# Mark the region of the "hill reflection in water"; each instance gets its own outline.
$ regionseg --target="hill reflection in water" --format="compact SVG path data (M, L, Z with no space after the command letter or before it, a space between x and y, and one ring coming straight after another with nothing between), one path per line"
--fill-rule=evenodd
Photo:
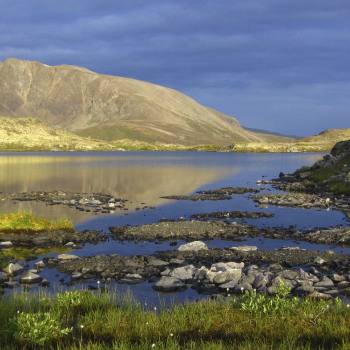
M168 201L159 197L171 194L187 194L208 183L214 182L230 174L238 172L238 168L233 168L223 164L212 164L198 160L195 153L191 156L178 154L161 154L153 155L149 153L122 153L96 154L76 153L67 156L67 153L21 154L0 154L0 191L6 193L34 191L49 191L60 190L70 192L98 192L105 193L130 200L128 207L132 210L144 203L150 206L158 206ZM35 213L52 218L63 216L69 217L75 222L79 222L90 217L95 214L80 212L72 208L61 206L47 206L43 203L3 201L0 205L0 211L30 210Z

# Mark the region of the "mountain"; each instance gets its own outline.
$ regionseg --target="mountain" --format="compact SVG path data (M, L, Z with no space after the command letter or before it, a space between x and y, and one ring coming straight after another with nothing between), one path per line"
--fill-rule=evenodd
M85 137L89 137L110 142L123 139L134 140L141 142L171 144L188 146L206 144L213 144L219 146L226 146L234 143L291 141L289 138L251 131L243 128L236 119L204 106L187 96L175 90L145 82L121 77L98 74L87 69L73 66L49 66L38 62L8 59L0 63L0 115L11 117L35 117L52 127L66 129L70 132Z
M329 129L322 132L317 135L298 139L288 142L258 142L260 143L252 142L248 142L238 143L233 146L233 151L240 152L328 152L334 147L336 143L343 141L350 140L350 127L345 129Z

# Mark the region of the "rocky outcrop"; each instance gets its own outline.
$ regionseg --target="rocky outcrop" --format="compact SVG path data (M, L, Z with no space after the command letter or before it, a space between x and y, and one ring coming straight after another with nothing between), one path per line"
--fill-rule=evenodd
M337 143L333 148L330 153L310 167L304 167L298 170L293 175L287 175L281 174L280 180L276 182L279 188L285 190L324 193L328 192L336 195L341 194L350 195L350 140Z

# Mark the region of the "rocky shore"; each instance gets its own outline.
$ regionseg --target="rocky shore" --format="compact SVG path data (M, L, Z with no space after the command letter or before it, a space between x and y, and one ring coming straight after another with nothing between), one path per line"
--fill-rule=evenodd
M346 297L350 295L350 277L349 273L350 261L348 256L329 253L312 252L293 248L271 251L261 251L253 247L233 247L229 249L207 249L202 242L196 242L198 251L193 243L189 250L181 249L174 251L163 252L150 257L138 256L132 256L124 257L115 255L109 256L99 256L66 260L48 259L46 264L56 267L60 270L71 275L73 281L97 278L106 283L112 279L127 283L138 283L146 281L152 283L154 289L163 292L169 292L192 288L201 293L240 293L245 290L255 289L259 292L263 292L271 295L275 294L278 286L282 283L291 288L291 293L295 295L326 299L339 296Z
M98 193L75 193L60 191L53 191L49 192L45 191L30 191L32 192L27 192L7 194L0 195L0 200L9 200L21 202L30 201L34 201L46 203L48 205L62 205L71 207L81 211L99 213L114 213L116 209L123 210L127 210L126 205L127 200L119 198L116 198L108 194Z
M224 187L224 188L202 191L198 191L194 194L188 195L173 195L160 197L165 199L180 200L200 201L209 200L213 201L220 200L227 200L231 199L235 195L240 195L248 193L256 193L260 191L254 188L236 187Z
M350 245L350 227L318 228L310 230L301 230L294 227L285 228L281 227L270 227L258 228L251 225L233 222L231 223L219 221L186 221L182 220L180 221L168 221L145 225L136 226L114 227L110 228L113 238L119 240L144 241L162 241L185 240L187 241L221 239L239 241L252 237L262 237L266 238L303 241L312 243L327 244L332 244L344 246Z
M108 239L106 235L98 231L62 231L55 231L39 232L34 234L32 233L21 232L21 233L16 232L14 233L10 232L0 233L0 249L3 247L27 247L31 248L46 247L62 247L69 243L77 245L81 245L87 243L95 244ZM5 245L4 242L8 242Z

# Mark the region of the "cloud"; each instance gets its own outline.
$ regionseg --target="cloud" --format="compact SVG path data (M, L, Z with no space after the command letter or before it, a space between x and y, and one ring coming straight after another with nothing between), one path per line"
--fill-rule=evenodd
M348 66L350 49L347 43L350 32L350 3L346 0L311 0L307 1L269 0L228 1L194 0L102 1L83 0L54 2L41 0L22 1L18 0L0 0L0 60L14 55L19 58L39 60L49 64L71 64L82 65L102 73L122 75L150 81L175 88L189 94L201 102L238 117L244 125L289 133L310 134L329 127L350 127L348 112L350 105L348 100L350 77Z

